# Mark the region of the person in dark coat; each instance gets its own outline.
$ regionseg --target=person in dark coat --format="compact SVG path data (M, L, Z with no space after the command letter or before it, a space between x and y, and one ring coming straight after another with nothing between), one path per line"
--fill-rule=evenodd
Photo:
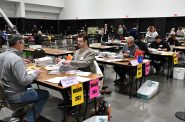
M151 48L158 49L156 50L163 51L170 51L170 47L166 41L162 40L160 36L156 36L155 41L154 41L148 46ZM161 70L161 66L163 66L167 61L167 59L165 57L156 55L152 55L151 57L150 55L151 63L155 68L157 72Z

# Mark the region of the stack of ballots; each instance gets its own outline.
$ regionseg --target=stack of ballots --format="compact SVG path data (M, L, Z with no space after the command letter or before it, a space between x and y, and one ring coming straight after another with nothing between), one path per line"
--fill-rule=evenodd
M53 59L50 57L41 57L43 58L34 59L34 62L36 66L44 66L48 65L53 64Z
M59 69L59 72L64 72L72 70L75 70L75 67L67 65L61 65Z

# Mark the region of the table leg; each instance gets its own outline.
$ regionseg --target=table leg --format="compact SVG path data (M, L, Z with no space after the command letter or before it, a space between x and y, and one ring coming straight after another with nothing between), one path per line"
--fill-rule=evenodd
M168 70L167 75L167 79L168 81L170 70L170 63L168 63Z
M94 103L95 111L95 115L97 112L97 100L98 99L94 98Z
M88 94L88 90L86 88L85 93L86 94L85 97L86 95L85 102L86 100L85 104L85 108L83 120L85 120L87 111L88 105L88 101L89 97Z
M63 95L62 93L64 100L64 106L63 117L62 122L65 122L66 121L66 117L67 113L66 115L67 111L66 100L68 99L66 97L67 93L67 89L63 89L65 90L61 91L61 94L63 91Z
M130 88L130 100L132 96L132 89L133 81L133 77L131 76L129 76Z

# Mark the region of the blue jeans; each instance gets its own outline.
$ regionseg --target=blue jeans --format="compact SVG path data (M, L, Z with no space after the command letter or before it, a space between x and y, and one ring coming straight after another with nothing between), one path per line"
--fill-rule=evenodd
M44 106L44 105L48 99L49 95L49 92L47 91L38 89L36 90L32 88L29 89L20 95L21 96L17 98L8 102L13 103L21 103L34 102L34 108L36 116L37 117L39 116ZM30 108L27 112L25 118L28 122L34 122L33 109Z

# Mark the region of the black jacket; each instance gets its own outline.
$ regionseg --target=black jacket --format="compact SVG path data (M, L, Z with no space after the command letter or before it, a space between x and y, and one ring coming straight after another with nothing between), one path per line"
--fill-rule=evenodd
M167 42L162 40L160 43L158 43L155 41L154 41L148 46L155 49L161 48L162 49L168 48L167 49L167 51L170 51L170 47Z
M181 46L181 45L178 40L172 38L168 38L167 43L168 41L169 45Z
M141 50L145 52L144 54L147 55L149 54L149 51L147 46L146 43L142 42L141 40L137 39L135 42L135 43L139 48Z

